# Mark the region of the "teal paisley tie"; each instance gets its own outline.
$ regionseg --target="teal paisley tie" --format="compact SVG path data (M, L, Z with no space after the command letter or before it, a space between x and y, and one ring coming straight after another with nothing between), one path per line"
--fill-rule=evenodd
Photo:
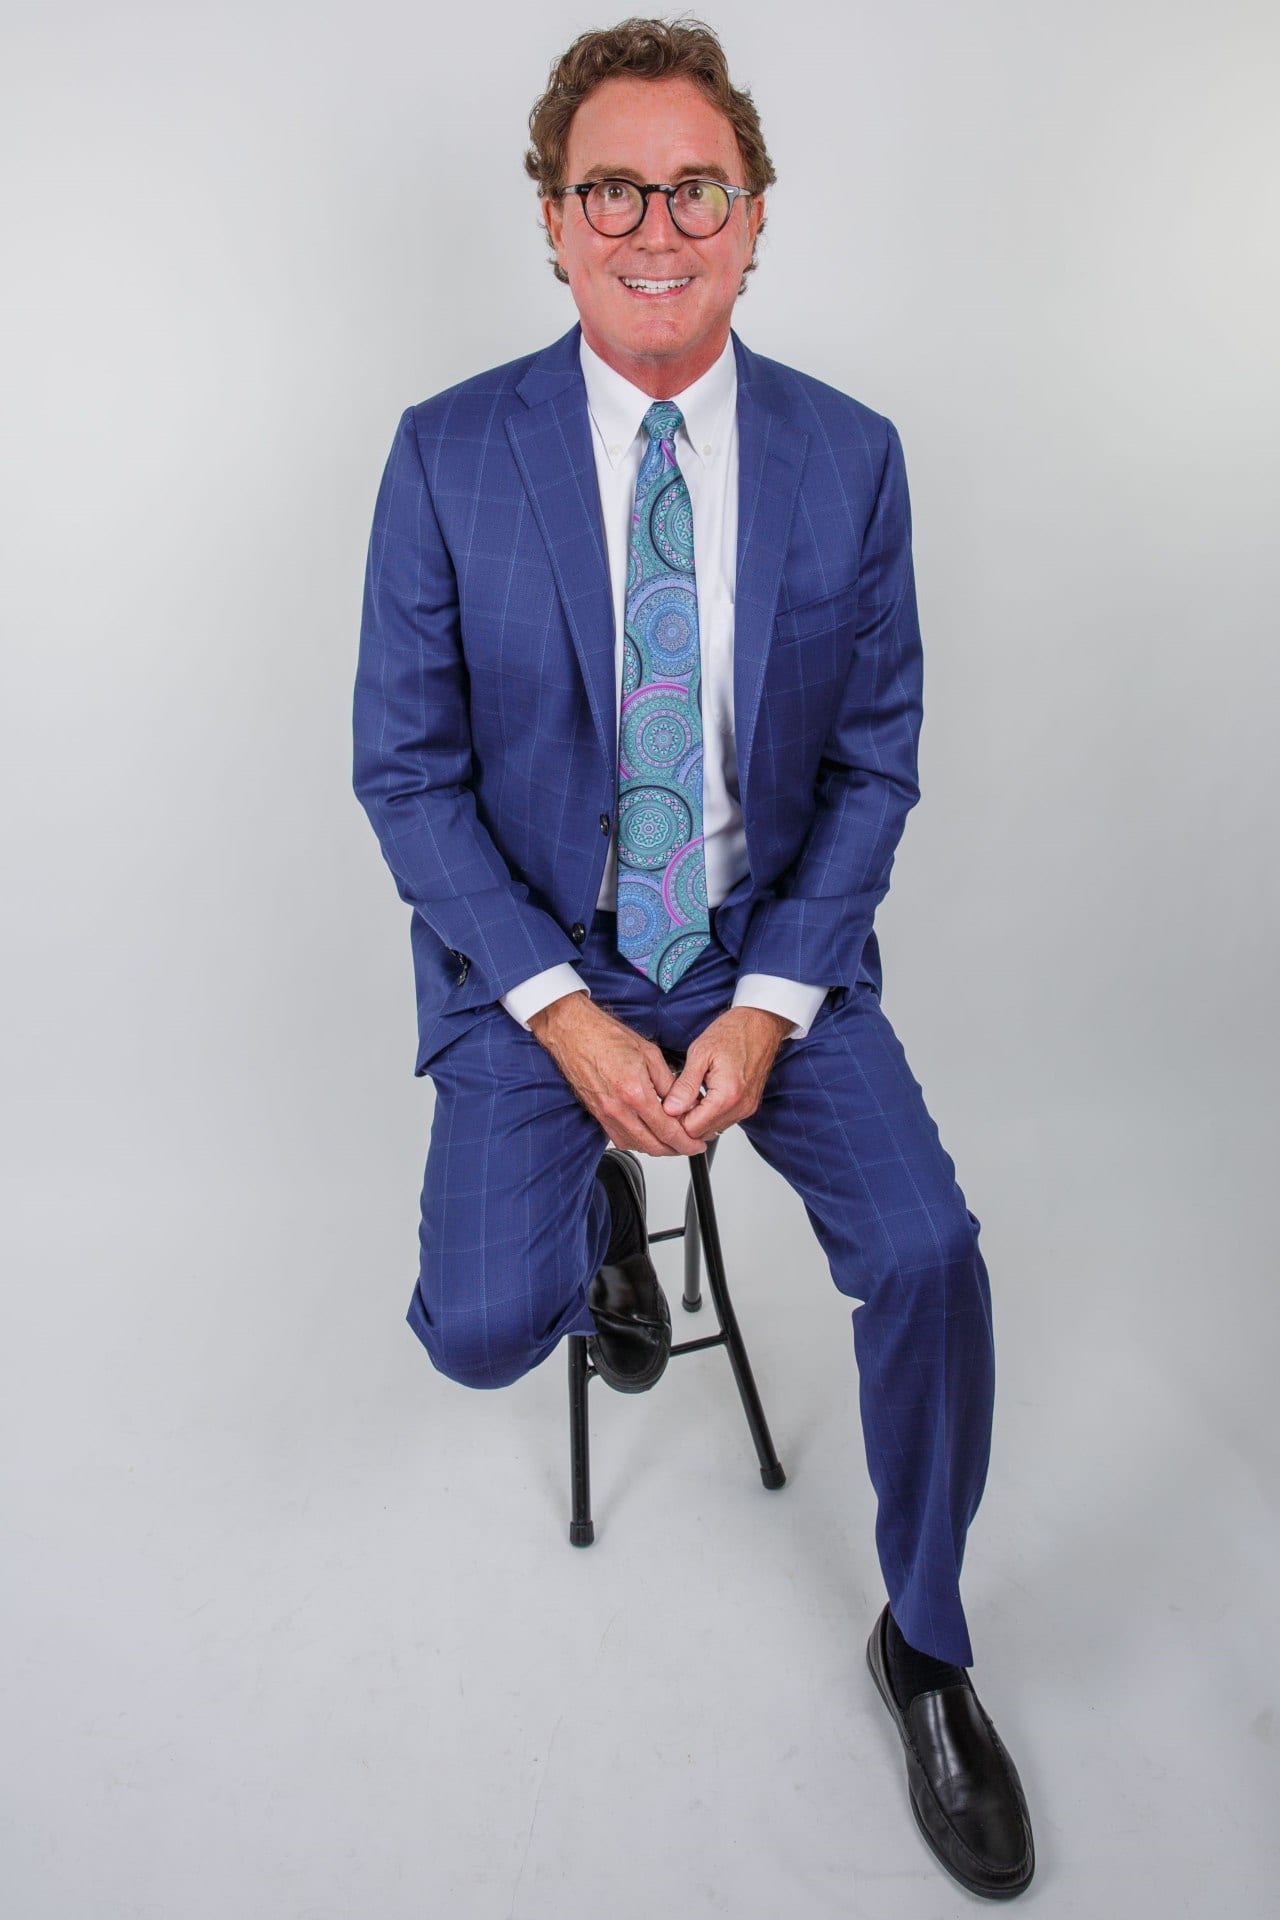
M664 991L672 988L710 942L704 855L700 645L690 496L676 461L673 442L683 417L672 401L650 405L642 423L649 440L637 479L628 563L619 741L617 828L617 941L620 953Z

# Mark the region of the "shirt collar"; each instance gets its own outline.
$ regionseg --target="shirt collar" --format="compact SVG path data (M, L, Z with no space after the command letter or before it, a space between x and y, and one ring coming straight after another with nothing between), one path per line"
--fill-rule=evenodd
M714 363L682 393L672 396L685 421L676 439L705 465L726 450L736 408L737 374L732 335ZM582 336L579 348L590 416L610 465L616 469L639 432L653 397L633 385L596 354Z

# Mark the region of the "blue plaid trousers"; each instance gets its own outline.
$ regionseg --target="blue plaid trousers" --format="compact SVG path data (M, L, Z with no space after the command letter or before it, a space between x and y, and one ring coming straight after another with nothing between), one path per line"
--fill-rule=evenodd
M756 1114L740 1123L754 1149L800 1194L839 1291L857 1301L852 1318L866 1459L877 1501L876 1546L890 1603L907 1640L940 1658L968 1666L973 1656L958 1587L966 1536L985 1484L990 1449L994 1364L989 1283L973 1216L876 989L865 978L828 998L805 1038L783 1043ZM537 1040L496 1005L431 1060L436 1101L422 1194L420 1273L406 1317L438 1370L469 1387L500 1388L546 1359L565 1334L592 1332L586 1290L605 1253L610 1223L604 1194L593 1176L606 1138ZM683 1049L732 999L737 964L713 936L711 946L665 995L616 952L614 916L596 913L581 952L581 970L599 1004L659 1044Z

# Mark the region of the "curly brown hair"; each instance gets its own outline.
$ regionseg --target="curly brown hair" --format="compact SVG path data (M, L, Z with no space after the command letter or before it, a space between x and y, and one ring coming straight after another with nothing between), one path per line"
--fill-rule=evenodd
M602 81L620 75L649 79L684 77L692 81L731 124L742 156L746 186L757 195L775 182L776 175L750 93L732 85L723 48L713 28L696 19L630 18L609 29L591 30L579 36L551 66L547 86L528 117L531 143L524 156L525 170L537 184L540 198L552 197L565 186L566 147L570 125L579 105ZM568 276L552 257L555 277L567 284ZM742 282L758 262L754 248Z

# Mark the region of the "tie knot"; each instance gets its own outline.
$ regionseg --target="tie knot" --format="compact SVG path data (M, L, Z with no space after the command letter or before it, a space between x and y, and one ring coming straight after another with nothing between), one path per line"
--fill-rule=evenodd
M683 422L683 414L673 401L656 401L647 410L642 424L651 442L666 440L671 441Z

